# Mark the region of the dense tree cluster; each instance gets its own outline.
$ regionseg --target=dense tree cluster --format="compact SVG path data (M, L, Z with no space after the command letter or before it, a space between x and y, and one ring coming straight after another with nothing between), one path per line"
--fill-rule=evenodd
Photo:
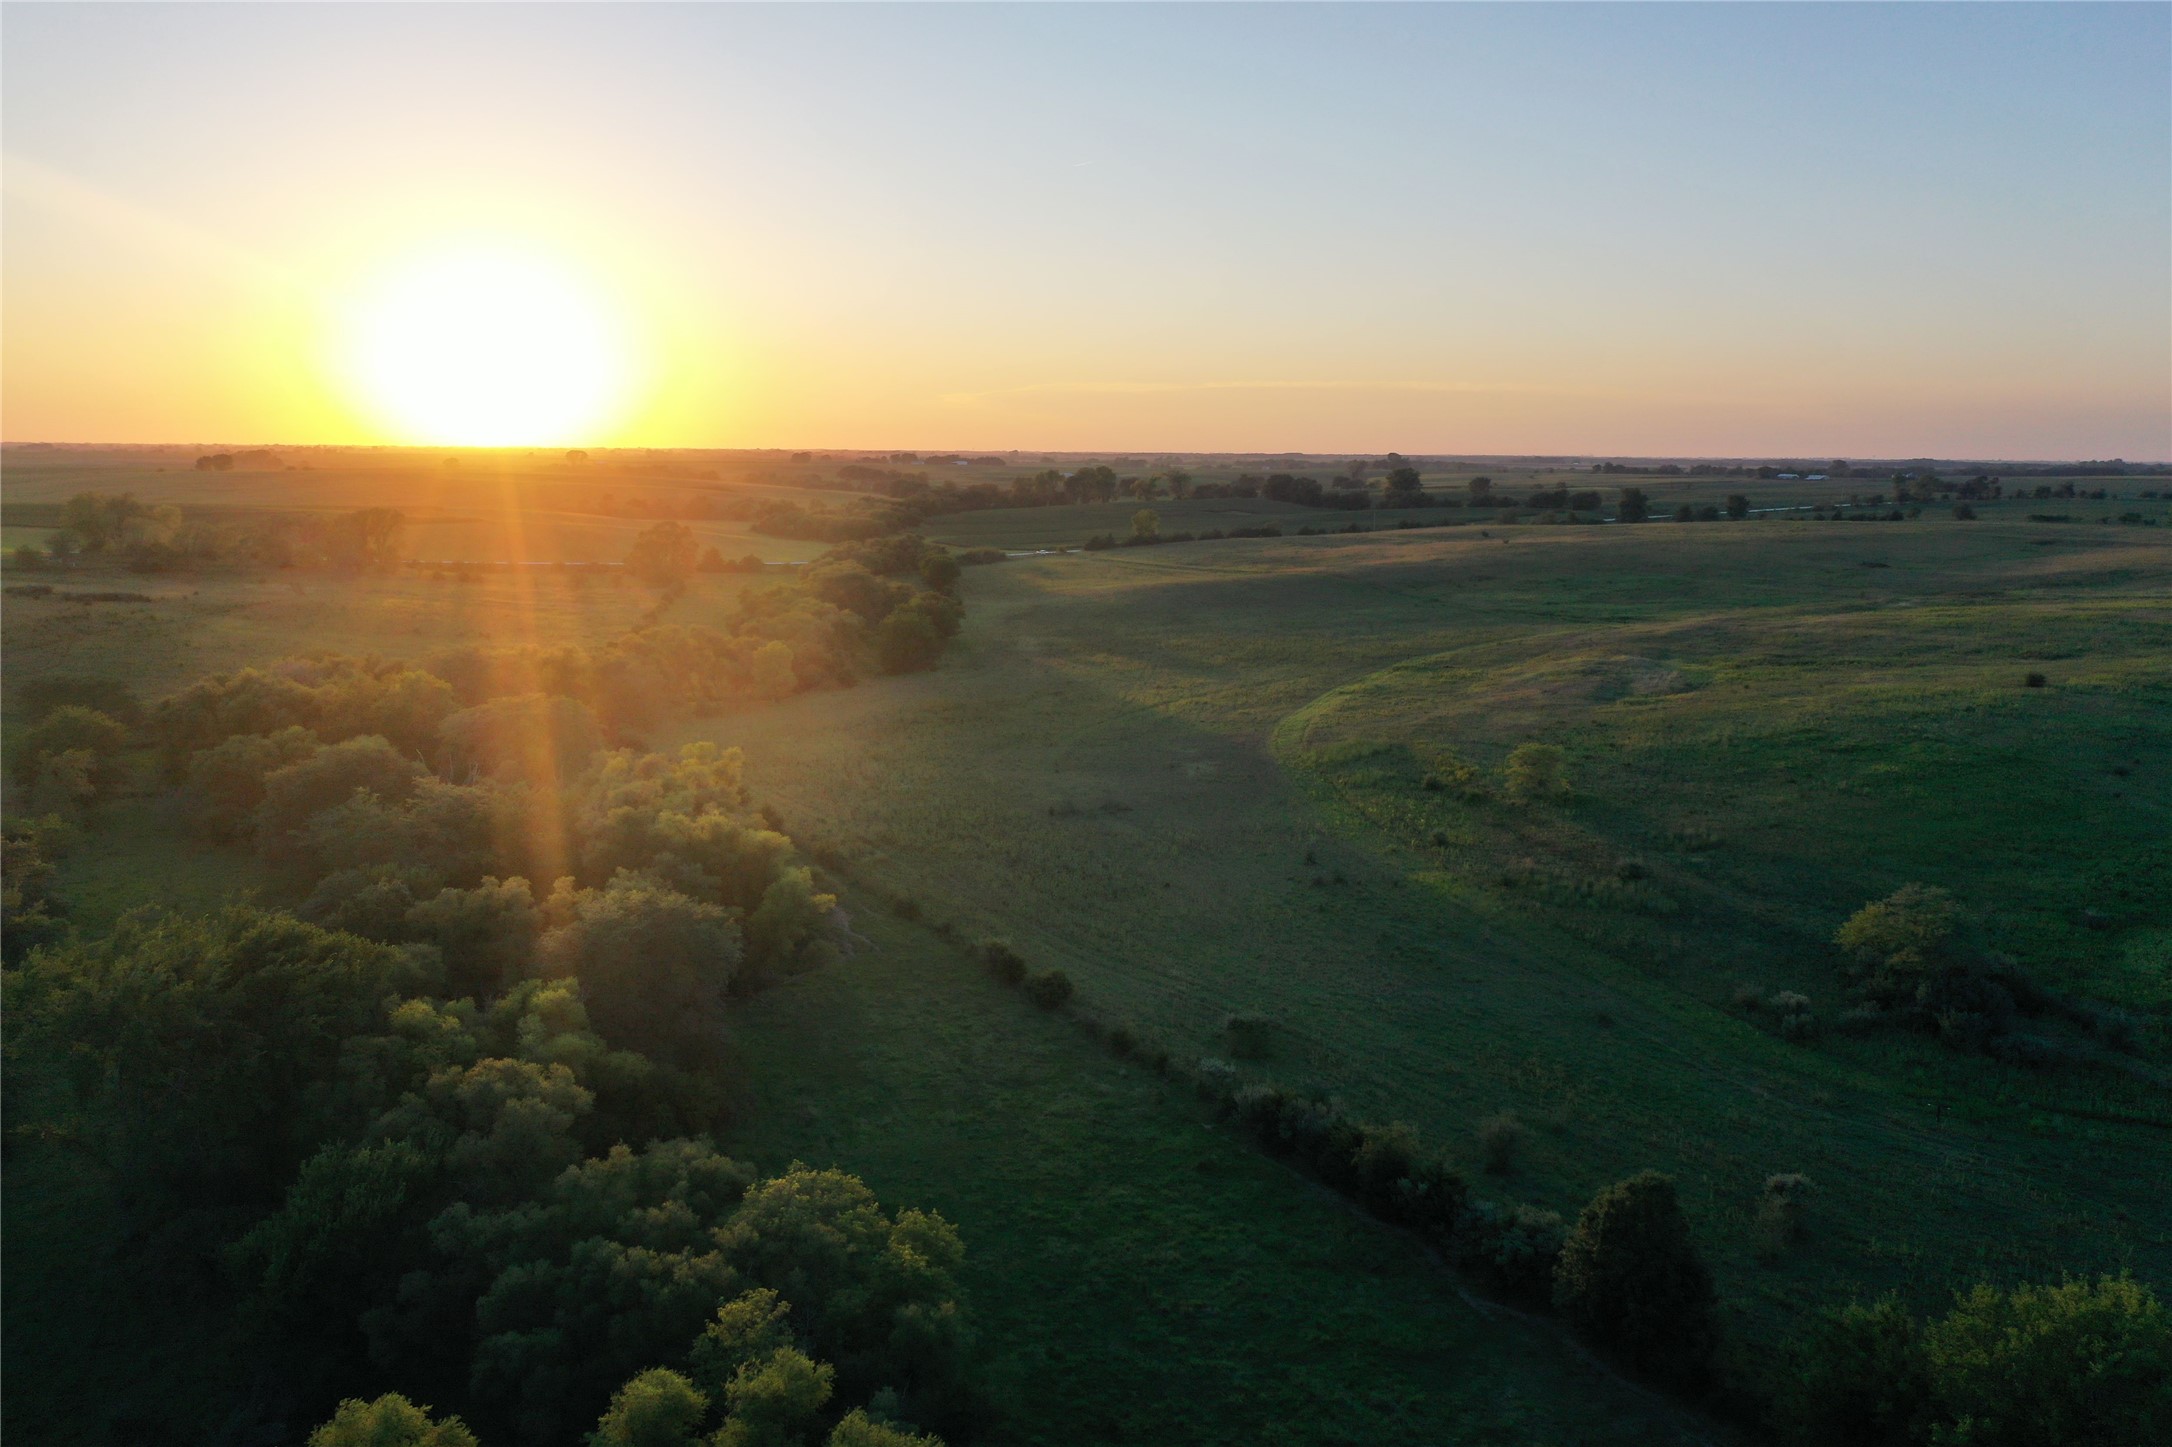
M1809 1447L1841 1442L1866 1447L2032 1447L2055 1443L2157 1444L2172 1440L2172 1317L2150 1287L2123 1275L2009 1289L1982 1284L1958 1296L1946 1315L1923 1323L1894 1298L1826 1313L1800 1342L1781 1380L1775 1408L1776 1424L1789 1439Z
M728 1441L911 1441L915 1427L969 1423L957 1236L939 1217L885 1212L853 1177L797 1167L771 1181L717 1153L706 1134L721 1120L722 1011L729 996L820 962L831 947L837 903L744 786L740 754L697 743L670 757L613 747L584 701L536 689L497 693L489 680L595 665L566 656L474 659L442 673L382 660L320 657L202 680L151 709L148 721L200 829L256 843L298 902L298 914L239 905L207 918L139 912L101 938L63 938L50 892L50 828L11 825L6 838L10 1089L26 1061L66 1090L73 1134L105 1159L148 1217L200 1220L307 1405L362 1377L396 1382L504 1441L543 1443L626 1429L659 1373L685 1381ZM942 595L878 577L908 549L828 564L823 607L887 620ZM399 1398L342 1406L319 1436L334 1443L380 1429L422 1440L464 1440ZM54 748L104 719L70 703L54 711Z

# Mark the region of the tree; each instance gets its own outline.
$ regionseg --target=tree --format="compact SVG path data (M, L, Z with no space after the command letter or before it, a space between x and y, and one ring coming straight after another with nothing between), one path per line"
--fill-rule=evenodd
M1470 504L1474 506L1490 506L1493 501L1493 480L1488 476L1481 475L1472 477L1467 484L1467 488Z
M744 1292L718 1308L715 1316L694 1344L689 1357L693 1379L714 1397L722 1397L731 1380L741 1371L772 1356L776 1351L793 1345L793 1336L786 1322L791 1308L775 1291L763 1288Z
M919 610L901 609L883 620L876 630L875 643L878 660L886 673L899 674L932 668L940 658L944 640L936 625L927 614Z
M1750 502L1746 495L1737 493L1727 495L1725 502L1726 516L1733 521L1746 519L1750 511Z
M724 995L741 963L740 925L723 909L631 875L620 875L604 889L556 892L546 908L567 921L543 936L539 953L547 976L580 978L597 1029L605 1038L637 1049L678 1046L718 1035Z
M432 1421L426 1408L418 1407L399 1394L388 1394L368 1403L353 1398L342 1402L331 1419L310 1433L306 1447L477 1447L477 1440L457 1416Z
M865 1410L855 1408L838 1422L826 1440L826 1447L945 1447L940 1437L918 1434L871 1418Z
M1706 1380L1717 1344L1716 1297L1709 1272L1696 1254L1670 1177L1648 1171L1602 1190L1585 1209L1563 1245L1554 1283L1556 1304L1577 1331L1641 1369L1683 1386L1699 1386Z
M0 830L0 960L12 968L35 946L51 942L63 934L64 908L52 888L58 849L67 836L66 826L56 819L9 819Z
M1565 797L1569 791L1565 751L1558 746L1536 743L1524 743L1512 751L1504 767L1504 788L1509 797L1518 802Z
M73 495L62 506L56 538L66 538L74 548L86 553L97 554L121 547L131 541L148 511L132 494L108 495L92 492Z
M1949 1314L1924 1328L1923 1342L1940 1419L1933 1441L1980 1447L2031 1447L2051 1443L2161 1443L2172 1439L2172 1320L2151 1288L2124 1275L2067 1281L2055 1286L2021 1286L2009 1291L1982 1284L1959 1298Z
M799 1447L812 1437L814 1424L834 1391L835 1370L828 1364L818 1362L790 1346L777 1349L765 1359L741 1368L723 1390L729 1414L714 1440L715 1447Z
M526 784L537 791L555 792L562 782L581 773L604 744L603 732L590 707L579 700L537 692L497 698L445 717L437 730L448 776L464 781L484 779Z
M1959 908L1949 892L1941 888L1912 883L1904 885L1884 899L1864 905L1837 930L1834 942L1862 960L1877 960L1908 949L1930 957L1944 952L1953 940L1961 917Z
M929 551L922 559L919 569L921 577L927 586L939 592L950 593L956 589L962 570L957 558L948 552Z
M383 571L395 569L402 560L405 517L401 510L390 508L368 508L344 515L328 523L323 532L323 545L327 561L336 567Z
M769 977L785 974L804 964L810 949L826 937L830 916L837 903L836 895L817 892L810 869L798 867L784 869L765 891L760 904L744 924L749 968Z
M773 640L761 645L754 654L750 667L752 690L757 697L772 700L782 699L799 690L800 683L795 668L794 652L791 645L781 640Z
M1172 499L1181 500L1189 495L1194 479L1190 473L1177 469L1171 469L1162 474L1162 480L1167 486Z
M590 1447L695 1447L700 1425L709 1408L709 1398L679 1373L662 1367L642 1372L619 1388L588 1442Z
M44 720L23 733L10 767L16 783L28 787L48 757L83 750L94 759L93 786L100 792L108 792L119 782L118 755L127 747L128 731L123 724L101 712L78 705L67 705L54 709Z
M528 973L541 932L542 916L526 879L487 877L473 889L448 888L410 907L403 922L412 936L436 945L443 960L449 992L482 997L504 990Z
M1627 523L1643 522L1649 518L1649 498L1641 488L1628 487L1622 489L1618 500L1617 517L1619 521Z
M268 848L278 848L313 816L347 802L358 790L367 792L388 803L397 803L409 797L428 771L378 736L363 736L326 747L271 772L264 779L264 797L257 814L260 841Z
M1793 1369L1784 1376L1775 1410L1789 1438L1809 1447L1846 1443L1854 1447L1912 1447L1926 1440L1931 1409L1928 1364L1917 1322L1897 1298L1889 1296L1869 1306L1857 1304L1823 1314L1795 1353Z
M1151 509L1141 509L1134 514L1131 520L1132 536L1141 539L1151 539L1158 536L1159 514Z
M319 735L330 742L365 735L380 735L406 752L420 752L434 743L442 722L460 706L451 685L428 671L409 667L377 672L358 667L328 680L316 690Z
M215 839L238 839L256 824L256 808L265 802L265 781L271 774L318 752L317 735L305 728L283 728L274 734L239 734L195 755L184 792L190 824Z
M1400 506L1407 506L1423 497L1422 477L1416 468L1406 465L1393 468L1386 476L1386 498Z
M254 1305L288 1332L319 1334L351 1324L337 1315L327 1319L324 1304L368 1299L375 1278L397 1270L401 1259L395 1238L435 1171L435 1161L409 1142L395 1141L371 1146L327 1145L305 1162L278 1210L257 1224L229 1253L230 1264L254 1282Z
M681 596L695 568L698 555L698 540L690 527L678 521L662 521L649 527L637 537L626 558L626 567L642 582L669 601Z
M1863 906L1838 929L1833 941L1850 955L1852 971L1864 993L1881 1000L1911 999L1925 982L1960 966L1962 911L1949 892L1939 887L1910 883L1885 898Z

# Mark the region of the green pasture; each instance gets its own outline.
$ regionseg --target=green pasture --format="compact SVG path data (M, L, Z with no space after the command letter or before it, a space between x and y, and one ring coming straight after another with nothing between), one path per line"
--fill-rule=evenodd
M1913 879L1947 884L2043 979L2163 1014L2170 554L2161 532L2093 529L2042 548L2035 528L1945 523L1911 529L1777 524L1472 530L1197 544L1020 561L974 572L965 644L938 673L686 729L746 746L751 776L801 836L824 840L916 905L1072 974L1086 1012L1127 1025L1188 1059L1223 1053L1226 1016L1256 1010L1274 1020L1275 1051L1256 1069L1418 1127L1476 1168L1475 1121L1514 1108L1534 1131L1512 1193L1569 1212L1604 1182L1651 1165L1676 1173L1740 1330L1769 1343L1812 1304L1895 1287L1931 1305L1958 1283L2130 1266L2161 1279L2172 1259L2161 1184L2172 1157L2161 1032L2145 1061L2033 1073L1893 1034L1792 1045L1728 1004L1736 984L1804 991L1830 1020L1845 1003L1828 937L1853 907ZM1526 810L1423 789L1422 773L1461 758L1486 777L1526 738L1569 746L1579 798ZM1636 855L1673 913L1597 907L1498 882L1526 859L1573 882ZM1806 1171L1820 1185L1811 1241L1781 1261L1759 1261L1751 1212L1767 1174Z
M854 1170L883 1197L935 1208L957 1223L969 1247L966 1278L1007 1443L1652 1443L1712 1440L1719 1432L1600 1372L1551 1327L1466 1298L1415 1242L1370 1224L1209 1119L1185 1086L1109 1056L1086 1034L1042 1014L924 926L904 925L857 891L846 900L868 942L844 963L763 994L741 1010L735 1032L750 1084L745 1121L728 1148L767 1169L799 1160Z
M746 748L750 781L796 837L845 861L861 950L740 1007L745 1109L730 1148L770 1167L798 1158L862 1173L885 1199L940 1208L963 1228L993 1386L1024 1440L1619 1442L1676 1440L1686 1426L1594 1372L1554 1331L1472 1307L1408 1245L1212 1126L1185 1091L1000 988L895 901L965 941L996 934L1079 983L1077 1011L1190 1061L1225 1053L1231 1012L1268 1016L1272 1050L1243 1068L1415 1127L1460 1159L1482 1192L1572 1212L1601 1185L1650 1165L1674 1173L1738 1337L1766 1352L1814 1306L1891 1288L1934 1308L1954 1285L2113 1268L2172 1278L2172 1120L2164 1029L2172 1010L2172 534L2156 527L1954 521L1928 508L1922 522L1498 526L1216 542L1023 559L966 571L967 628L939 669L681 725L652 744L707 737ZM89 569L37 581L149 592L152 603L6 600L7 724L21 725L14 686L42 671L121 677L150 699L205 673L317 649L417 657L464 642L602 641L651 617L654 598L629 580L546 569L352 579L147 577ZM1890 1033L1790 1043L1731 1003L1738 984L1805 993L1828 1022L1846 1005L1829 935L1853 907L1912 879L1945 885L1983 919L1987 940L2057 987L2125 1004L2155 1024L2140 1055L2032 1072ZM200 849L157 798L104 805L60 882L86 929L144 901L203 908L258 884L247 855ZM28 1282L71 1249L124 1272L95 1190L40 1146L33 1169L9 1172L9 1271ZM957 545L1033 549L1129 528L1128 504L958 515L928 529ZM1762 1260L1751 1218L1764 1177L1786 1170L1817 1181L1805 1243ZM1253 501L1158 503L1164 531L1380 520ZM1499 797L1500 763L1530 740L1568 752L1574 797L1520 807ZM1531 1133L1511 1174L1481 1175L1472 1127L1512 1108ZM86 1340L81 1321L12 1293L13 1339ZM747 577L703 576L667 621L720 617ZM82 1298L117 1311L119 1285Z

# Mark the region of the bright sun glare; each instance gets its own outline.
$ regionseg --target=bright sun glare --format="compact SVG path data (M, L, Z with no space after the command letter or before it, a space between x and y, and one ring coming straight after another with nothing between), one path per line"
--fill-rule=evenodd
M508 247L473 247L434 253L393 267L362 293L347 320L344 362L362 401L397 440L414 443L477 446L551 445L593 440L623 406L631 383L627 351L616 317L577 272L555 261Z

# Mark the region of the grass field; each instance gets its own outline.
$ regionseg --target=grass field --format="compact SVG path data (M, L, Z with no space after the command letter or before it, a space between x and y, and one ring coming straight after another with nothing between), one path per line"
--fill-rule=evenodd
M1187 1093L997 987L930 929L886 917L898 897L967 940L996 933L1079 982L1081 1015L1128 1026L1184 1061L1225 1053L1230 1012L1268 1015L1273 1052L1248 1069L1420 1128L1496 1194L1572 1212L1600 1185L1649 1165L1674 1173L1738 1335L1767 1351L1813 1306L1892 1287L1931 1307L1955 1284L2117 1268L2172 1277L2165 1021L2172 1012L2172 535L2157 528L1947 521L1499 527L1204 543L1021 560L967 571L968 626L940 670L683 725L653 743L708 737L746 747L750 780L800 838L839 851L858 883L848 902L874 947L742 1007L745 1115L729 1147L771 1167L799 1158L861 1172L885 1199L934 1206L961 1223L994 1388L1019 1440L1645 1442L1712 1432L1601 1376L1552 1329L1475 1309L1409 1245L1214 1127ZM644 589L544 570L453 579L141 578L86 572L62 585L141 588L151 604L10 598L3 622L9 682L53 671L124 678L150 699L204 673L316 649L412 656L472 640L603 640L649 615ZM1828 1019L1844 1004L1830 933L1853 907L1911 879L1947 885L2045 981L2129 1005L2156 1024L2138 1064L2031 1072L1891 1034L1789 1043L1729 1002L1737 984L1802 991ZM61 880L86 929L148 900L203 908L260 884L246 855L182 847L162 801L110 804ZM93 1253L98 1311L143 1310L94 1187L42 1150L8 1175L10 1276L43 1283L56 1253ZM84 1365L80 1321L14 1291L7 1329L75 1365L10 1355L17 1422L62 1422L46 1390L113 1397L125 1363ZM1136 504L964 514L929 530L959 544L1027 549L1125 529ZM1466 764L1484 782L1527 740L1566 748L1576 797L1526 808L1421 782ZM1816 1179L1808 1241L1765 1261L1750 1217L1766 1174ZM1345 521L1264 502L1160 503L1164 529ZM1473 1124L1511 1108L1532 1132L1511 1175L1480 1178ZM745 579L704 577L667 620L717 617ZM152 1377L219 1353L216 1333L196 1332ZM1579 894L1635 860L1639 891Z
M969 1245L968 1281L1009 1441L1224 1443L1652 1443L1696 1440L1711 1429L1600 1373L1553 1330L1465 1300L1413 1242L1368 1223L1214 1124L1181 1086L1110 1058L1085 1035L1039 1013L926 930L887 919L871 899L848 900L873 945L839 966L768 993L743 1010L737 1033L752 1082L748 1123L730 1147L767 1168L799 1159L853 1169L887 1199L918 1201L956 1221Z
M1792 1046L1726 1005L1737 982L1805 990L1828 1012L1841 1002L1828 935L1854 906L1913 878L1948 883L2044 976L2160 1010L2164 975L2168 553L2157 534L2107 530L2042 549L2034 529L1954 525L1887 530L1753 523L1682 529L1531 529L1205 544L1011 563L976 576L966 652L936 675L688 730L740 742L795 830L829 840L895 889L968 931L1001 934L1080 981L1085 1008L1196 1055L1220 1053L1230 1011L1263 1011L1277 1023L1276 1078L1331 1091L1373 1117L1406 1119L1475 1162L1473 1122L1510 1107L1535 1128L1514 1192L1568 1211L1605 1181L1649 1165L1677 1173L1740 1328L1769 1341L1807 1304L1894 1286L1930 1303L1958 1282L2130 1265L2161 1278L2172 1258L2160 1183L2172 1153L2162 1088L2112 1071L2024 1072L1893 1036ZM1571 745L1584 800L1563 810L1454 805L1419 789L1414 747L1461 754L1483 770L1525 737ZM1496 867L1533 855L1568 872L1634 851L1679 908L1667 918L1553 904L1495 884ZM1820 1183L1812 1242L1776 1264L1757 1260L1751 1211L1765 1175L1797 1169ZM2092 899L2120 922L2106 931L2078 927Z

